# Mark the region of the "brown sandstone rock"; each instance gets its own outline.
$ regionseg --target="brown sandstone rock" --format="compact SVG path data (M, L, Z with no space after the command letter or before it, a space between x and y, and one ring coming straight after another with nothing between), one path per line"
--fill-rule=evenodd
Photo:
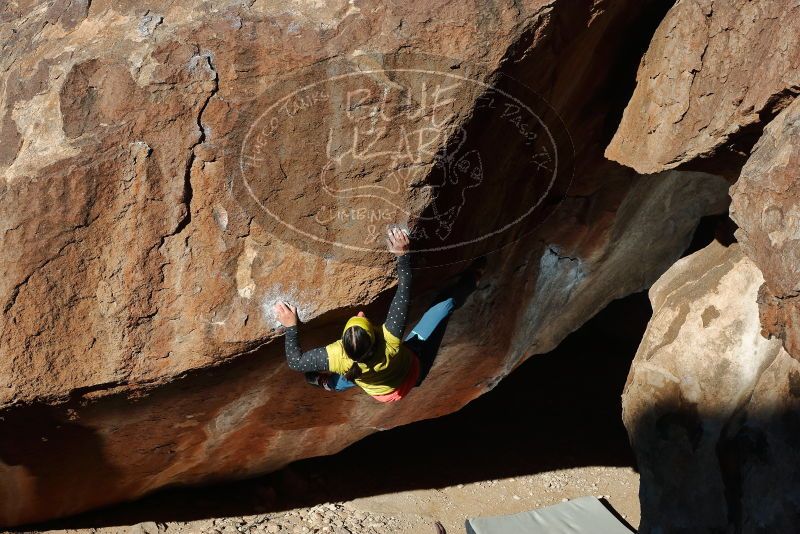
M779 341L761 337L756 296L763 279L758 267L735 245L726 248L716 243L674 264L649 291L654 313L633 363L623 396L623 418L637 456L641 476L642 532L792 532L800 512L800 493L792 467L798 460L798 425L800 421L800 365L784 351Z
M610 66L626 45L624 29L641 24L642 2L619 2L607 6L533 0L487 12L467 2L244 3L170 2L61 2L37 6L7 4L0 13L1 69L5 91L0 102L0 220L2 224L0 362L0 523L8 525L59 516L138 496L169 484L198 483L263 473L304 457L330 454L375 431L454 411L490 388L527 357L548 351L612 299L649 286L683 251L700 216L725 210L725 182L713 175L672 171L646 178L602 159L603 128L618 81ZM360 250L356 261L333 245L308 243L284 232L252 204L266 201L309 231L322 191L300 186L329 148L320 132L352 133L336 121L367 105L327 109L307 91L286 110L304 120L280 122L280 135L252 127L288 88L302 90L341 72L368 72L382 84L381 69L409 67L409 61L506 89L502 75L513 75L549 100L563 118L574 145L574 180L547 196L532 178L532 153L501 111L486 114L474 83L456 92L448 105L449 135L432 143L433 148L463 147L449 180L474 178L473 148L479 152L485 180L448 230L448 243L468 241L540 196L551 201L541 217L525 220L500 237L417 260L462 263L416 273L416 318L433 288L473 256L490 253L489 272L481 288L451 322L437 365L424 385L398 405L381 405L357 392L335 395L312 389L284 365L282 341L268 307L277 299L289 299L301 308L303 346L317 346L338 336L342 321L360 307L376 318L385 313L386 291L393 283L391 258L374 250ZM388 221L426 229L419 221L456 195L430 187L441 174L430 154L404 166L384 155L361 164L341 157L331 187L389 187L397 175L383 171L413 170L411 185L395 198L406 214ZM431 110L386 121L389 134L435 119ZM253 147L253 195L243 191L242 149ZM342 223L332 238L359 237L359 232ZM525 91L525 105L541 101Z
M700 159L718 158L706 168L718 172L727 171L734 179L750 146L767 122L800 92L800 6L789 0L694 0L677 2L660 25L642 62L637 77L637 87L625 112L618 130L606 151L607 157L644 173L654 173L686 163L698 164Z
M796 100L768 125L743 169L739 179L731 190L732 201L731 216L741 228L735 233L744 251L764 273L765 283L759 294L760 313L765 335L780 337L787 351L800 360L800 144L800 100Z

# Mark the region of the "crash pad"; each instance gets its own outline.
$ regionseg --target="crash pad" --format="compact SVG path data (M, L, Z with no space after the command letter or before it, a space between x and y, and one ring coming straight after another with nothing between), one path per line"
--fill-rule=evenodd
M624 524L596 497L582 497L555 505L511 515L473 518L466 521L466 534L630 534L634 532Z

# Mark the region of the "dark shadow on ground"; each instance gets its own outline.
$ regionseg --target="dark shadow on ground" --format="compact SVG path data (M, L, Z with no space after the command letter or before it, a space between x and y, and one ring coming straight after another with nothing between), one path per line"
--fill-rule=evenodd
M633 466L634 459L622 421L620 397L629 367L651 313L646 293L639 293L613 303L564 341L554 352L529 359L494 389L455 414L375 434L332 456L299 461L276 473L254 479L200 488L176 488L162 490L135 502L123 504L24 529L78 528L132 524L143 521L167 522L253 514L419 488L432 488L579 466Z

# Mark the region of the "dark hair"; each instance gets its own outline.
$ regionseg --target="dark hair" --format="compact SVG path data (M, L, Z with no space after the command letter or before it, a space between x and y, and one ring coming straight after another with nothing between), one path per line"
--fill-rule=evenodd
M370 354L372 346L372 340L367 332L364 328L357 326L352 326L343 333L342 340L345 352L354 362L350 369L344 375L347 380L352 381L359 377L362 373L361 369L358 363L364 360Z

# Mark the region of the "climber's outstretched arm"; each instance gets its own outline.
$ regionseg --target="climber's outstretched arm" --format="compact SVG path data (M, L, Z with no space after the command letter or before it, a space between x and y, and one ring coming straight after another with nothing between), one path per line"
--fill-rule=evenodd
M290 368L296 371L307 372L315 371L319 372L328 371L328 355L325 347L319 347L302 353L299 342L298 321L295 307L283 302L277 302L273 309L280 323L286 328L285 333L285 347L287 362Z
M410 257L407 253L410 247L410 241L408 235L402 230L398 228L391 228L387 239L390 252L397 254L397 267L398 283L395 294L391 303L385 325L386 329L396 338L401 339L405 328L410 300L411 278Z
M287 329L285 333L285 343L287 362L290 368L296 371L305 372L323 372L329 370L328 359L328 355L325 347L319 347L305 352L301 352L298 337L298 326L296 325Z

